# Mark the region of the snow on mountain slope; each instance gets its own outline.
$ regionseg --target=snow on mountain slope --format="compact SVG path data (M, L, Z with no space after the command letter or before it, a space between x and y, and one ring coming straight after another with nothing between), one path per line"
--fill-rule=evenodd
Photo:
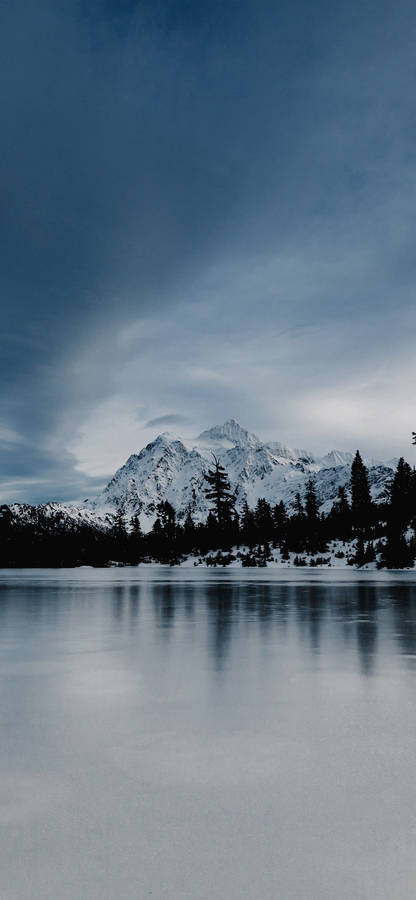
M79 506L71 504L63 504L56 502L50 502L34 506L27 504L21 504L17 503L11 504L9 508L13 517L27 524L35 527L41 519L48 520L70 526L83 525L91 525L106 530L113 524L114 516L114 512L97 511L87 507L86 505Z
M332 450L327 454L319 460L320 464L322 468L328 468L342 466L351 466L354 457L354 453Z
M331 507L340 485L348 485L353 454L334 450L321 458L315 457L310 451L287 448L279 442L264 443L255 435L240 426L233 418L221 425L206 430L193 440L183 440L166 432L160 435L139 452L131 455L98 496L80 505L45 504L38 508L44 516L66 519L73 524L84 522L107 528L111 523L115 514L121 512L127 518L138 514L143 530L149 530L155 518L157 504L162 500L168 500L176 510L179 521L183 521L189 509L196 521L205 520L209 507L203 491L204 475L215 454L226 470L237 498L236 505L240 511L245 499L252 508L260 497L265 497L272 505L283 499L290 510L297 492L303 495L309 478L314 478L321 510L327 512ZM386 486L392 475L392 468L378 463L368 468L373 499L379 500L386 496ZM12 514L32 518L35 508L14 504Z
M200 447L206 446L207 448L216 447L216 448L229 449L236 445L247 448L256 447L261 443L257 437L240 426L234 419L230 419L221 426L215 426L201 433L195 442Z

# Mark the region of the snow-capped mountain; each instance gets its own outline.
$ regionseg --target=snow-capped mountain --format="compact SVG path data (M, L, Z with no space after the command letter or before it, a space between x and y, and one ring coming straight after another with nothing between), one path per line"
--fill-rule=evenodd
M166 499L174 506L181 521L189 509L196 521L205 519L208 513L208 503L203 492L204 476L214 453L226 470L237 496L237 508L240 509L245 499L252 508L261 496L273 504L283 499L290 507L298 490L303 495L308 478L313 475L322 510L329 509L337 494L338 486L348 484L353 454L333 450L321 459L308 450L286 448L279 442L264 443L254 434L241 427L233 418L221 425L205 430L194 440L181 439L166 432L160 435L137 454L132 454L123 466L119 469L99 496L88 502L87 509L102 518L120 510L127 516L139 514L143 529L149 528L155 518L157 503ZM386 485L392 474L392 468L379 464L370 466L369 473L374 499L385 497Z
M313 476L321 509L326 512L331 508L340 485L348 485L353 454L332 450L325 457L318 458L309 450L291 449L278 442L264 443L254 434L241 427L233 418L221 425L208 429L192 440L182 439L167 432L160 435L139 452L131 455L98 496L78 506L44 504L41 509L44 515L67 517L72 520L94 523L105 529L112 522L115 514L121 511L126 519L138 514L143 530L149 530L155 518L157 504L162 500L168 500L176 510L179 521L183 520L189 509L196 521L204 520L208 513L208 503L203 492L204 475L215 454L226 470L237 498L236 507L240 509L245 499L253 508L259 497L265 497L272 505L283 499L290 509L297 492L304 494L307 480ZM374 500L380 500L387 496L387 486L393 471L391 466L369 461L369 477ZM34 508L15 505L11 509L17 515L29 515L29 510Z

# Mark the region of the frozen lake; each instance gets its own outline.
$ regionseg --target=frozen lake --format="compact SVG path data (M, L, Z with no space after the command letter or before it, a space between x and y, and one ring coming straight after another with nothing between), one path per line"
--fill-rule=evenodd
M314 900L414 900L416 886L416 573L178 569L142 567L104 570L0 570L0 897L4 900Z

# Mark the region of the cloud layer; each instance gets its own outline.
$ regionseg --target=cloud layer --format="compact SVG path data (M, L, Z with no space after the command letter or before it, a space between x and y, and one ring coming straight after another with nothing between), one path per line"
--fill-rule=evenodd
M76 0L44 0L35 7L28 1L2 6L0 40L4 70L1 85L3 141L1 241L3 250L0 430L0 500L66 498L89 494L125 457L167 426L190 434L232 415L263 436L324 450L334 445L390 456L407 450L413 422L415 309L414 214L415 202L414 47L416 15L413 4L270 2L94 2L87 7Z

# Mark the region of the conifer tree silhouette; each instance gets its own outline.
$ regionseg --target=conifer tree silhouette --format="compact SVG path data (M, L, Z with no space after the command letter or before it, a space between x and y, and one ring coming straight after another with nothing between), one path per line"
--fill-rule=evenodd
M203 474L208 486L203 489L206 497L211 503L211 510L215 517L218 525L221 529L230 523L234 510L235 496L231 489L230 482L226 471L213 453L214 467L209 469L207 473Z
M367 532L371 521L372 506L367 469L363 462L359 451L357 450L351 469L351 492L352 498L351 507L353 524L356 530Z

